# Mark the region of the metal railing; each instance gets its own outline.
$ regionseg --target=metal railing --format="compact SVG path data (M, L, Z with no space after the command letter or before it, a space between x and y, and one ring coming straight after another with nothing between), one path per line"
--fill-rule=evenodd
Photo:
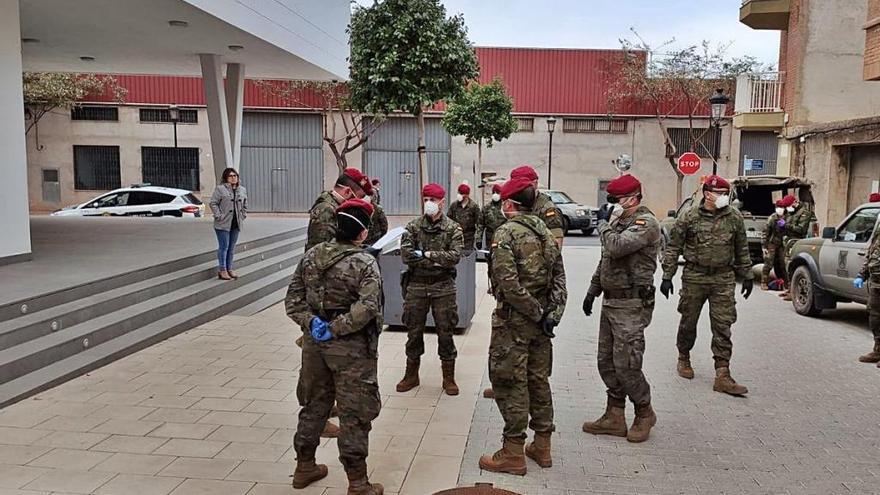
M784 72L769 72L765 73L742 74L737 79L735 113L766 113L783 111L782 105L784 77Z

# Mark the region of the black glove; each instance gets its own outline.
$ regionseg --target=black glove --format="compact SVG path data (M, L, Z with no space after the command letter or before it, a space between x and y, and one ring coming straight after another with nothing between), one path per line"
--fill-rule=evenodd
M586 316L591 316L592 312L592 307L595 301L595 297L588 293L584 299L582 307L583 311Z
M748 299L752 292L754 283L752 279L743 280L741 293L745 299Z
M673 284L671 280L664 279L661 284L660 289L661 293L669 300L669 295L673 293Z
M551 338L555 337L553 330L558 324L554 319L549 317L550 316L545 315L542 319L540 323L542 329L542 333L547 336Z
M483 244L482 240L478 240L475 245L477 250L482 250L483 248Z
M364 252L365 252L377 258L382 252L381 248L377 248L372 246L367 246L363 248Z
M614 205L610 203L607 203L598 209L597 214L597 221L609 221L614 207Z

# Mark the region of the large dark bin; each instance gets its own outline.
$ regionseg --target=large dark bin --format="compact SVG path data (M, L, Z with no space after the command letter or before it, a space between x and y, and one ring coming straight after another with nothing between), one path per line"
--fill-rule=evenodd
M385 237L376 243L376 247L382 247L382 254L378 257L382 276L385 303L383 315L385 324L393 326L404 326L403 319L403 296L400 284L400 276L405 267L400 256L400 239L404 230L403 228L394 228ZM463 330L469 326L474 315L476 307L476 252L472 251L463 256L457 267L456 283L458 314L459 320L458 329ZM434 326L433 314L428 314L427 326Z

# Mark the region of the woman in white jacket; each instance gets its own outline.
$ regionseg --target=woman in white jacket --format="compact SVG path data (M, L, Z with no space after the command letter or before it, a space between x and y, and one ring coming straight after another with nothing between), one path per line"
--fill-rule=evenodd
M209 204L214 217L214 227L218 242L218 278L225 280L231 280L239 277L233 271L233 257L235 248L241 228L247 215L247 197L246 190L240 183L238 172L232 168L228 168L223 171L221 183L216 188L211 197Z

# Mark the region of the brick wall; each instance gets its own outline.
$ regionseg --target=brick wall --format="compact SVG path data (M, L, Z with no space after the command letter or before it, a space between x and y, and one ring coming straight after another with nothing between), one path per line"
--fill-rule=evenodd
M806 14L809 0L792 0L790 6L789 29L781 33L780 54L780 70L785 72L784 94L783 107L789 115L791 124L797 122L798 116L798 106L799 82L806 49L807 23Z
M864 80L880 80L880 0L867 0L868 6L868 13L866 21L866 41L864 63Z

